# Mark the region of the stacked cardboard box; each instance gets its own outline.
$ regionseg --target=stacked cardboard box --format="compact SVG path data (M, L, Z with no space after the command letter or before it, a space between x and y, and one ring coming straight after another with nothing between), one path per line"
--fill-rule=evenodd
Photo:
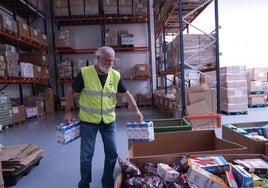
M103 0L102 2L103 6L103 10L105 15L109 15L113 16L114 15L118 15L118 9L117 0Z
M147 14L147 1L145 0L133 0L133 15L136 16L146 16Z
M222 67L220 70L221 84L221 99L222 103L221 104L221 111L228 114L237 113L246 114L248 109L248 104L247 87L246 70L245 66L230 66L226 67Z
M73 48L75 43L74 36L71 30L65 28L61 28L60 30L55 33L55 46L58 48Z
M45 110L46 114L54 114L55 109L54 104L54 93L52 89L51 88L47 88L45 91Z
M201 119L196 119L190 120L193 129L206 129L217 128L218 124L217 119L212 116L216 115L217 111L216 106L217 108L216 95L216 89L214 88L210 88L207 84L203 84L199 85L199 84L186 89L186 104L187 116L207 116L207 118Z
M265 97L267 97L266 94L264 87L264 82L268 81L267 80L267 71L265 67L261 67L263 68L257 68L247 69L248 90L248 107L264 107L266 106Z
M110 46L118 46L118 31L116 29L110 28L106 28L105 31L105 45Z
M150 68L149 64L136 64L135 67L135 76L138 77L149 77L151 75L150 72Z
M82 67L89 65L88 64L87 60L81 59L77 60L77 61L73 63L72 69L72 73L73 77L76 77L79 72L80 72Z
M125 16L126 15L132 15L133 13L133 6L132 1L120 0L118 0L118 9L119 15Z
M34 78L34 67L32 63L22 62L20 62L20 69L21 77L30 78Z
M209 46L205 48L205 46L206 46L212 42L212 37L208 37L207 35L197 34L185 34L183 35L184 39L184 63L190 65L195 68L200 70L214 67L216 59L215 50L215 46ZM168 44L168 49L167 56L168 62L169 62L167 66L168 69L172 69L180 66L181 57L180 42L180 36L177 36L173 41Z
M84 16L84 0L69 0L70 10L71 16Z
M58 79L69 79L73 78L73 74L71 73L73 73L72 68L73 63L71 59L66 59L64 60L58 64Z
M30 33L29 29L30 31L29 25L21 21L18 21L18 33L19 37L23 38L24 39L29 40L30 38Z
M1 14L0 17L0 30L3 31L11 33L15 35L17 35L18 31L18 29L17 22L13 19L5 15Z
M85 16L94 16L99 15L99 5L98 0L85 0L85 6L84 4L85 8Z
M16 106L12 106L12 114L13 124L20 123L26 121L26 117L25 106L23 105L18 105Z
M57 0L53 1L53 7L54 15L55 17L60 16L69 16L68 3L68 1L64 0Z
M4 61L4 57L2 54L0 57L0 77L4 77L6 74L6 62Z
M17 52L15 47L11 45L7 44L0 44L0 56L3 56L4 61L6 65L6 71L5 71L7 76L12 76L17 77L19 75L20 67L18 63L19 55Z

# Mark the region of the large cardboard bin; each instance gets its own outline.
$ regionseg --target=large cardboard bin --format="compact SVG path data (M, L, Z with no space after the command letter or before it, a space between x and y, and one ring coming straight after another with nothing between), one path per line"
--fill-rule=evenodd
M148 121L152 121L154 126L154 131L155 133L162 132L182 131L188 130L192 130L192 126L191 126L190 122L189 122L184 118L169 118L167 119L157 119L145 120Z
M222 138L235 143L240 144L248 148L248 152L250 153L257 154L265 154L265 143L268 143L268 141L257 141L250 138L244 135L240 134L224 125L222 127ZM242 128L251 127L261 123L268 123L268 122L253 122L249 123L245 123L231 124L234 125L235 127Z
M214 130L196 130L192 131L182 131L159 133L155 133L155 140L151 142L130 142L129 145L128 158L156 155L171 154L210 154L239 153L246 153L248 152L246 147L229 141L218 138L217 137Z
M174 162L179 160L180 154L174 155L166 154L168 155L154 156L149 156L134 158L130 158L129 161L133 163L138 167L139 167L141 170L144 165L144 164L148 162L156 164L157 163L165 163L170 165ZM260 154L222 154L222 155L228 162L232 162L235 159L254 158L261 158L265 160L266 161L268 161L268 157L264 155ZM117 176L115 181L114 188L121 188L123 178L123 174L121 171ZM197 156L199 155L194 155Z

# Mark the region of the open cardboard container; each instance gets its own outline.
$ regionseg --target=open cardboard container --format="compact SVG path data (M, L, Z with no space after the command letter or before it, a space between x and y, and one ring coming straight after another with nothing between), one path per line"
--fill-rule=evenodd
M184 118L169 118L167 119L155 119L145 120L148 121L152 121L154 126L154 131L155 133L162 132L182 131L188 130L192 130L192 126L191 126L190 122L189 122Z
M248 153L257 154L265 154L265 143L268 143L268 141L257 141L250 138L244 135L240 134L224 125L222 127L222 138L229 141L245 146L248 150ZM241 128L251 127L261 123L268 123L268 122L251 122L249 123L244 123L230 124L233 125L236 127Z
M182 154L177 154L173 155L167 154L168 155L154 156L148 156L136 158L130 158L129 161L133 163L138 167L139 167L141 170L144 165L144 164L148 162L155 163L165 163L170 165L174 162L178 160L181 155ZM253 158L261 158L268 162L268 157L262 154L222 154L222 155L228 162L232 162L234 159ZM114 188L121 188L123 179L124 177L122 172L120 172L117 176L115 181ZM199 156L200 155L192 154L195 156ZM203 154L201 155L205 155L207 154Z
M155 140L150 142L129 142L129 149L127 158L129 159L137 157L156 155L173 154L211 154L215 154L222 153L220 154L229 153L246 153L248 152L246 147L223 139L217 138L216 134L214 130L195 130L191 131L182 131L159 133L155 133Z

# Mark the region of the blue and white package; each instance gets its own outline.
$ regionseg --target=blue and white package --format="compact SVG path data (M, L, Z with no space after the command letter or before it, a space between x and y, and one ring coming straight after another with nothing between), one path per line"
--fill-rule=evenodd
M65 145L75 140L80 137L80 121L75 121L74 123L68 124L62 123L56 127L56 134L57 142Z
M135 123L127 123L127 131L128 141L133 142L149 142L154 140L154 129L153 122L151 121L147 122Z

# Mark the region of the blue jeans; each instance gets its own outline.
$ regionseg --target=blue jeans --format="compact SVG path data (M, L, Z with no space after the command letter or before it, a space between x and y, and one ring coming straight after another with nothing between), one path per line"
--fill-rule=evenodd
M80 155L80 169L81 179L78 185L79 188L88 188L90 183L92 180L92 160L94 152L97 133L99 130L104 146L105 160L104 165L104 169L102 179L102 185L113 185L114 181L113 174L117 158L116 135L116 121L109 124L93 124L89 123L81 122L80 127L81 138Z

